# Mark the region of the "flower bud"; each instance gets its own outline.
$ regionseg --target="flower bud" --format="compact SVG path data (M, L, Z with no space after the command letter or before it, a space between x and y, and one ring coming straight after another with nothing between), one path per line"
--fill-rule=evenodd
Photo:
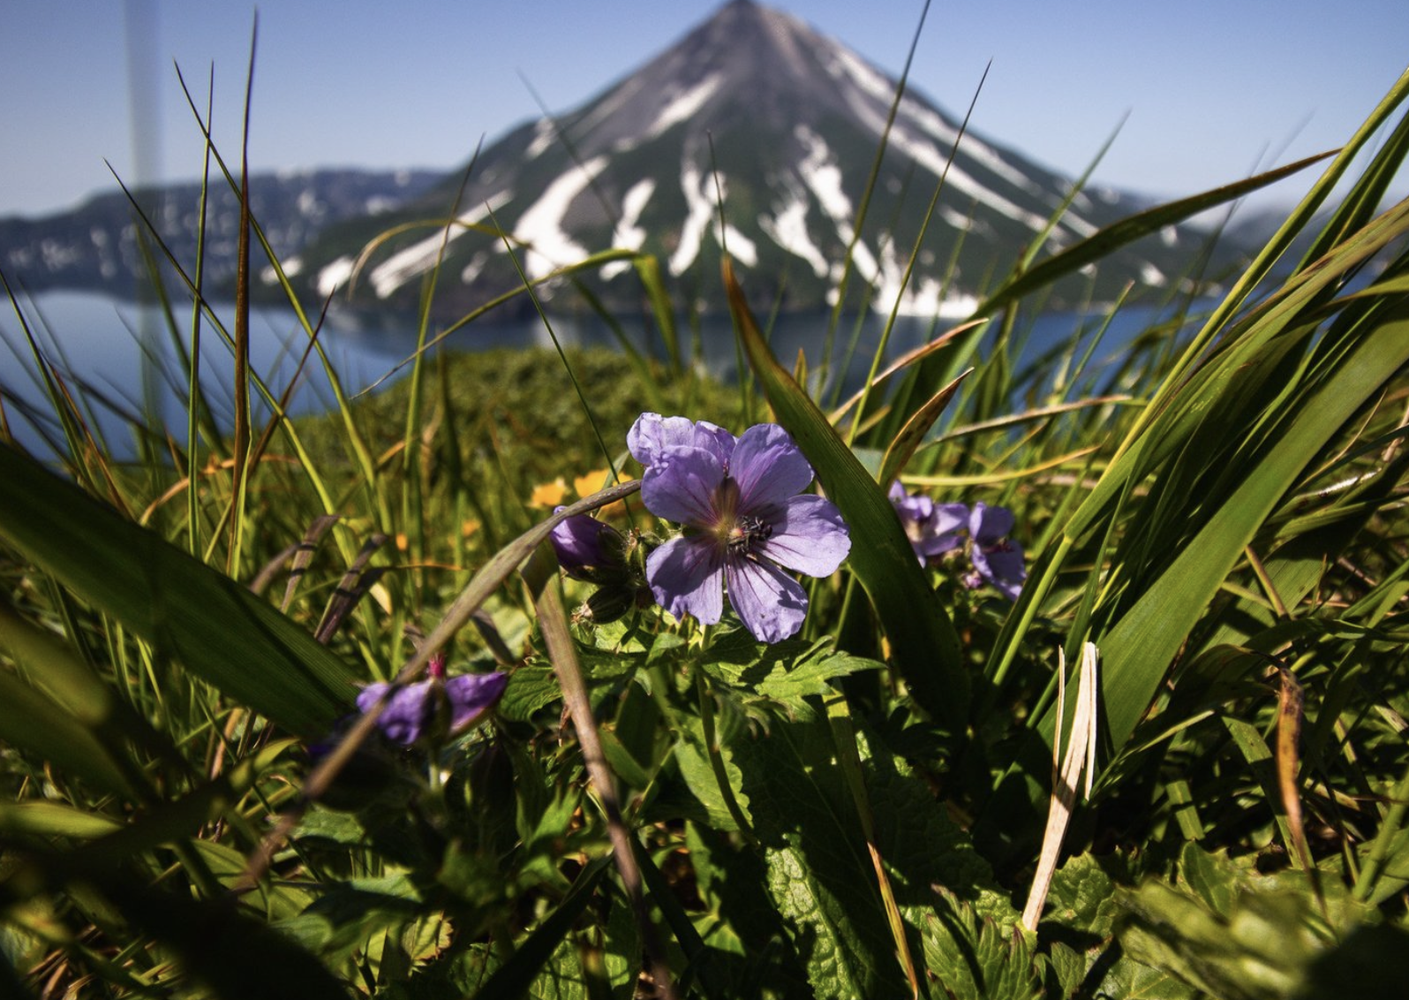
M606 583L623 581L627 573L626 558L626 540L616 529L587 515L575 515L565 519L552 529L549 537L560 566L568 576L589 582Z

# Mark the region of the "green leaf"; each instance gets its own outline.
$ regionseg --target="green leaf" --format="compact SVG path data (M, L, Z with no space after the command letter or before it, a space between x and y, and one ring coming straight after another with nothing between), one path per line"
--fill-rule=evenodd
M1099 858L1089 853L1070 857L1054 875L1041 923L1059 926L1099 939L1109 937L1117 910L1114 904L1113 895L1117 882L1106 868L1120 866L1116 858Z
M734 831L739 829L739 825L732 815L705 747L704 737L699 727L699 719L693 719L690 726L676 744L673 751L680 775L691 792L703 807L710 827L717 830ZM741 790L742 776L729 747L725 745L719 749L724 771L734 793L735 801L745 821L751 820L748 797Z
M1078 995L1125 1000L1207 1000L1206 995L1188 983L1169 973L1150 967L1122 953L1111 963L1100 981L1089 994L1084 992Z
M908 988L894 953L894 945L851 797L835 767L826 764L833 752L830 730L823 722L796 723L778 722L766 741L740 741L735 747L764 851L767 890L804 964L814 995L846 997L898 996Z
M814 719L775 722L767 738L738 737L733 744L766 862L768 891L803 962L815 995L867 997L908 993L854 795L835 759L838 752L829 721L820 715ZM876 849L886 867L898 907L908 923L911 954L919 955L919 922L932 912L933 886L943 884L982 915L1010 927L1018 917L981 857L926 786L902 761L857 731L857 749L876 834Z
M752 368L780 424L787 429L816 472L819 483L839 509L850 530L852 543L848 565L865 589L892 647L895 666L918 704L960 734L965 729L970 688L954 626L931 589L885 493L833 429L825 414L777 361L760 332L726 258L724 265L724 279L738 334Z
M89 839L102 836L119 829L121 824L108 817L78 809L56 802L33 801L15 802L0 801L0 835L9 836L19 835L56 836L78 839Z
M1286 417L1285 429L1240 476L1206 524L1098 642L1102 656L1106 722L1114 745L1121 746L1147 708L1167 665L1262 523L1308 463L1338 429L1409 357L1409 319L1400 316L1367 330L1321 387L1307 394Z
M1087 975L1088 964L1086 956L1060 941L1052 941L1045 958L1052 976L1056 981L1054 985L1049 982L1049 993L1061 1000L1071 1000ZM1055 992L1050 989L1051 984L1056 986Z
M1036 1000L1043 996L1042 983L1028 943L1018 929L1011 925L1005 930L991 918L979 918L972 907L941 889L935 911L923 925L924 954L927 968L954 1000Z
M299 735L323 734L347 708L355 693L347 666L292 621L241 586L99 502L8 446L0 446L0 538L92 605L115 618L156 648L159 656L169 656L234 699Z
M838 678L885 667L881 662L842 652L830 651L826 645L809 649L801 643L781 643L771 646L755 644L751 651L757 658L739 656L735 643L717 644L709 649L698 667L733 693L767 700L793 716L810 717L815 709L806 699L826 696L833 692L832 681Z

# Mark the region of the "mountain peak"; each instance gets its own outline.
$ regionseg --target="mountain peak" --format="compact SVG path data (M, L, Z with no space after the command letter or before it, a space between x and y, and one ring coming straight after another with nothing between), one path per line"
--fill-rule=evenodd
M523 246L522 263L530 278L545 279L603 249L619 248L654 254L667 272L695 289L716 282L723 244L763 296L776 293L790 309L816 308L834 301L847 260L856 279L847 282L872 309L938 313L970 309L991 274L1005 273L1065 199L1071 181L969 130L961 139L957 121L912 90L889 119L898 83L851 49L787 13L747 0L732 0L662 53L572 110L516 130L483 152L461 203L471 207L440 258L440 235L409 246L388 242L361 284L380 298L411 302L426 269L443 260L463 285L439 284L447 312L479 304L520 282L500 242L474 232L490 215ZM1053 248L1067 246L1135 209L1130 199L1111 193L1097 197L1078 196L1046 238ZM1102 279L1115 289L1129 279L1156 284L1175 266L1173 244L1103 264ZM344 246L316 249L306 261L324 295L346 274L361 247ZM595 273L605 299L626 304L640 300L628 263L616 262ZM443 201L425 204L425 217L437 216L455 193L447 187ZM869 191L876 150L884 141L887 153ZM908 257L924 234L914 274L907 277ZM865 200L871 209L858 235L856 211ZM931 196L943 184L933 218L925 216Z

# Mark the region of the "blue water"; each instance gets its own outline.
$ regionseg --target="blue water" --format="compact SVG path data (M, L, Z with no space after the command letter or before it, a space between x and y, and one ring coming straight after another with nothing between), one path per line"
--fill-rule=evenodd
M89 398L109 401L93 405L93 421L110 454L125 459L135 454L135 443L124 416L144 413L150 426L163 426L178 443L185 440L184 379L176 348L158 311L92 292L48 291L23 301L24 319L52 365L70 386L86 386ZM307 339L290 311L259 309L251 317L251 367L279 395L297 378L288 409L297 415L331 408L333 391L316 355L297 373ZM319 339L347 393L399 378L417 344L412 321L351 322L336 316L327 322ZM0 314L0 392L12 432L25 447L46 454L45 436L60 438L41 382L21 322L11 309ZM868 315L856 334L854 320L844 320L834 339L830 377L843 381L839 391L849 392L862 383L882 334L883 318ZM728 316L709 317L695 329L681 322L681 349L715 375L728 381L737 377L734 337ZM777 318L769 335L775 354L790 369L802 350L814 375L820 374L828 317L789 315ZM471 350L502 346L551 346L551 339L541 319L478 324L455 333L442 344L444 349ZM233 354L209 323L202 324L201 385L226 427L232 412ZM1076 329L1095 330L1097 319L1058 312L1020 324L1016 339L1024 345L1017 366L1068 339ZM1109 365L1156 314L1155 307L1126 307L1118 316L1092 358ZM616 346L616 335L599 319L553 317L553 331L564 345ZM886 356L896 357L953 324L902 316L891 333ZM665 349L646 321L628 318L622 325L636 348L660 358ZM190 307L176 313L183 343L189 343ZM232 306L218 309L232 332ZM851 365L842 365L856 336Z

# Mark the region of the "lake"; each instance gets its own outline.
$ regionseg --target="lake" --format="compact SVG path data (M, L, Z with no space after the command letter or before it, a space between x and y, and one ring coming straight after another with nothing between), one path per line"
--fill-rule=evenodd
M36 294L21 302L26 321L47 355L70 382L89 386L112 406L98 409L96 420L112 456L129 459L136 449L124 422L112 412L154 413L179 442L185 439L184 380L176 349L156 309L95 292L52 290ZM378 318L358 323L334 316L319 338L347 393L352 393L410 370L400 364L416 350L415 323ZM27 448L47 455L43 435L22 410L48 414L49 408L20 323L8 306L0 316L0 386L13 433ZM274 392L282 392L295 374L307 340L289 310L261 308L251 311L251 367ZM504 346L552 346L546 327L536 318L530 321L477 323L448 337L441 349L470 350ZM800 349L814 371L820 365L828 316L787 315L778 317L771 335L775 353L790 368ZM229 422L234 357L211 325L202 322L201 381L217 412ZM697 335L704 364L716 376L729 381L737 375L733 330L726 315L705 318ZM294 414L317 412L333 406L333 393L316 356L306 365L289 407ZM555 334L564 345L616 347L615 335L596 318L551 317ZM1058 312L1033 320L1026 353L1032 355L1068 337L1082 321L1095 326L1093 318ZM1103 343L1101 355L1115 355L1158 314L1156 306L1131 306L1119 313ZM881 316L865 317L853 360L843 377L846 391L862 382L885 323ZM900 317L893 331L887 355L895 356L924 342L936 329L930 319ZM661 348L641 318L626 318L622 326L638 348L659 356ZM838 371L855 321L844 321L835 341L833 359ZM190 312L189 306L176 312L183 338L189 338ZM696 336L681 323L682 348L688 351ZM233 305L216 306L231 332ZM939 331L953 324L941 320Z

